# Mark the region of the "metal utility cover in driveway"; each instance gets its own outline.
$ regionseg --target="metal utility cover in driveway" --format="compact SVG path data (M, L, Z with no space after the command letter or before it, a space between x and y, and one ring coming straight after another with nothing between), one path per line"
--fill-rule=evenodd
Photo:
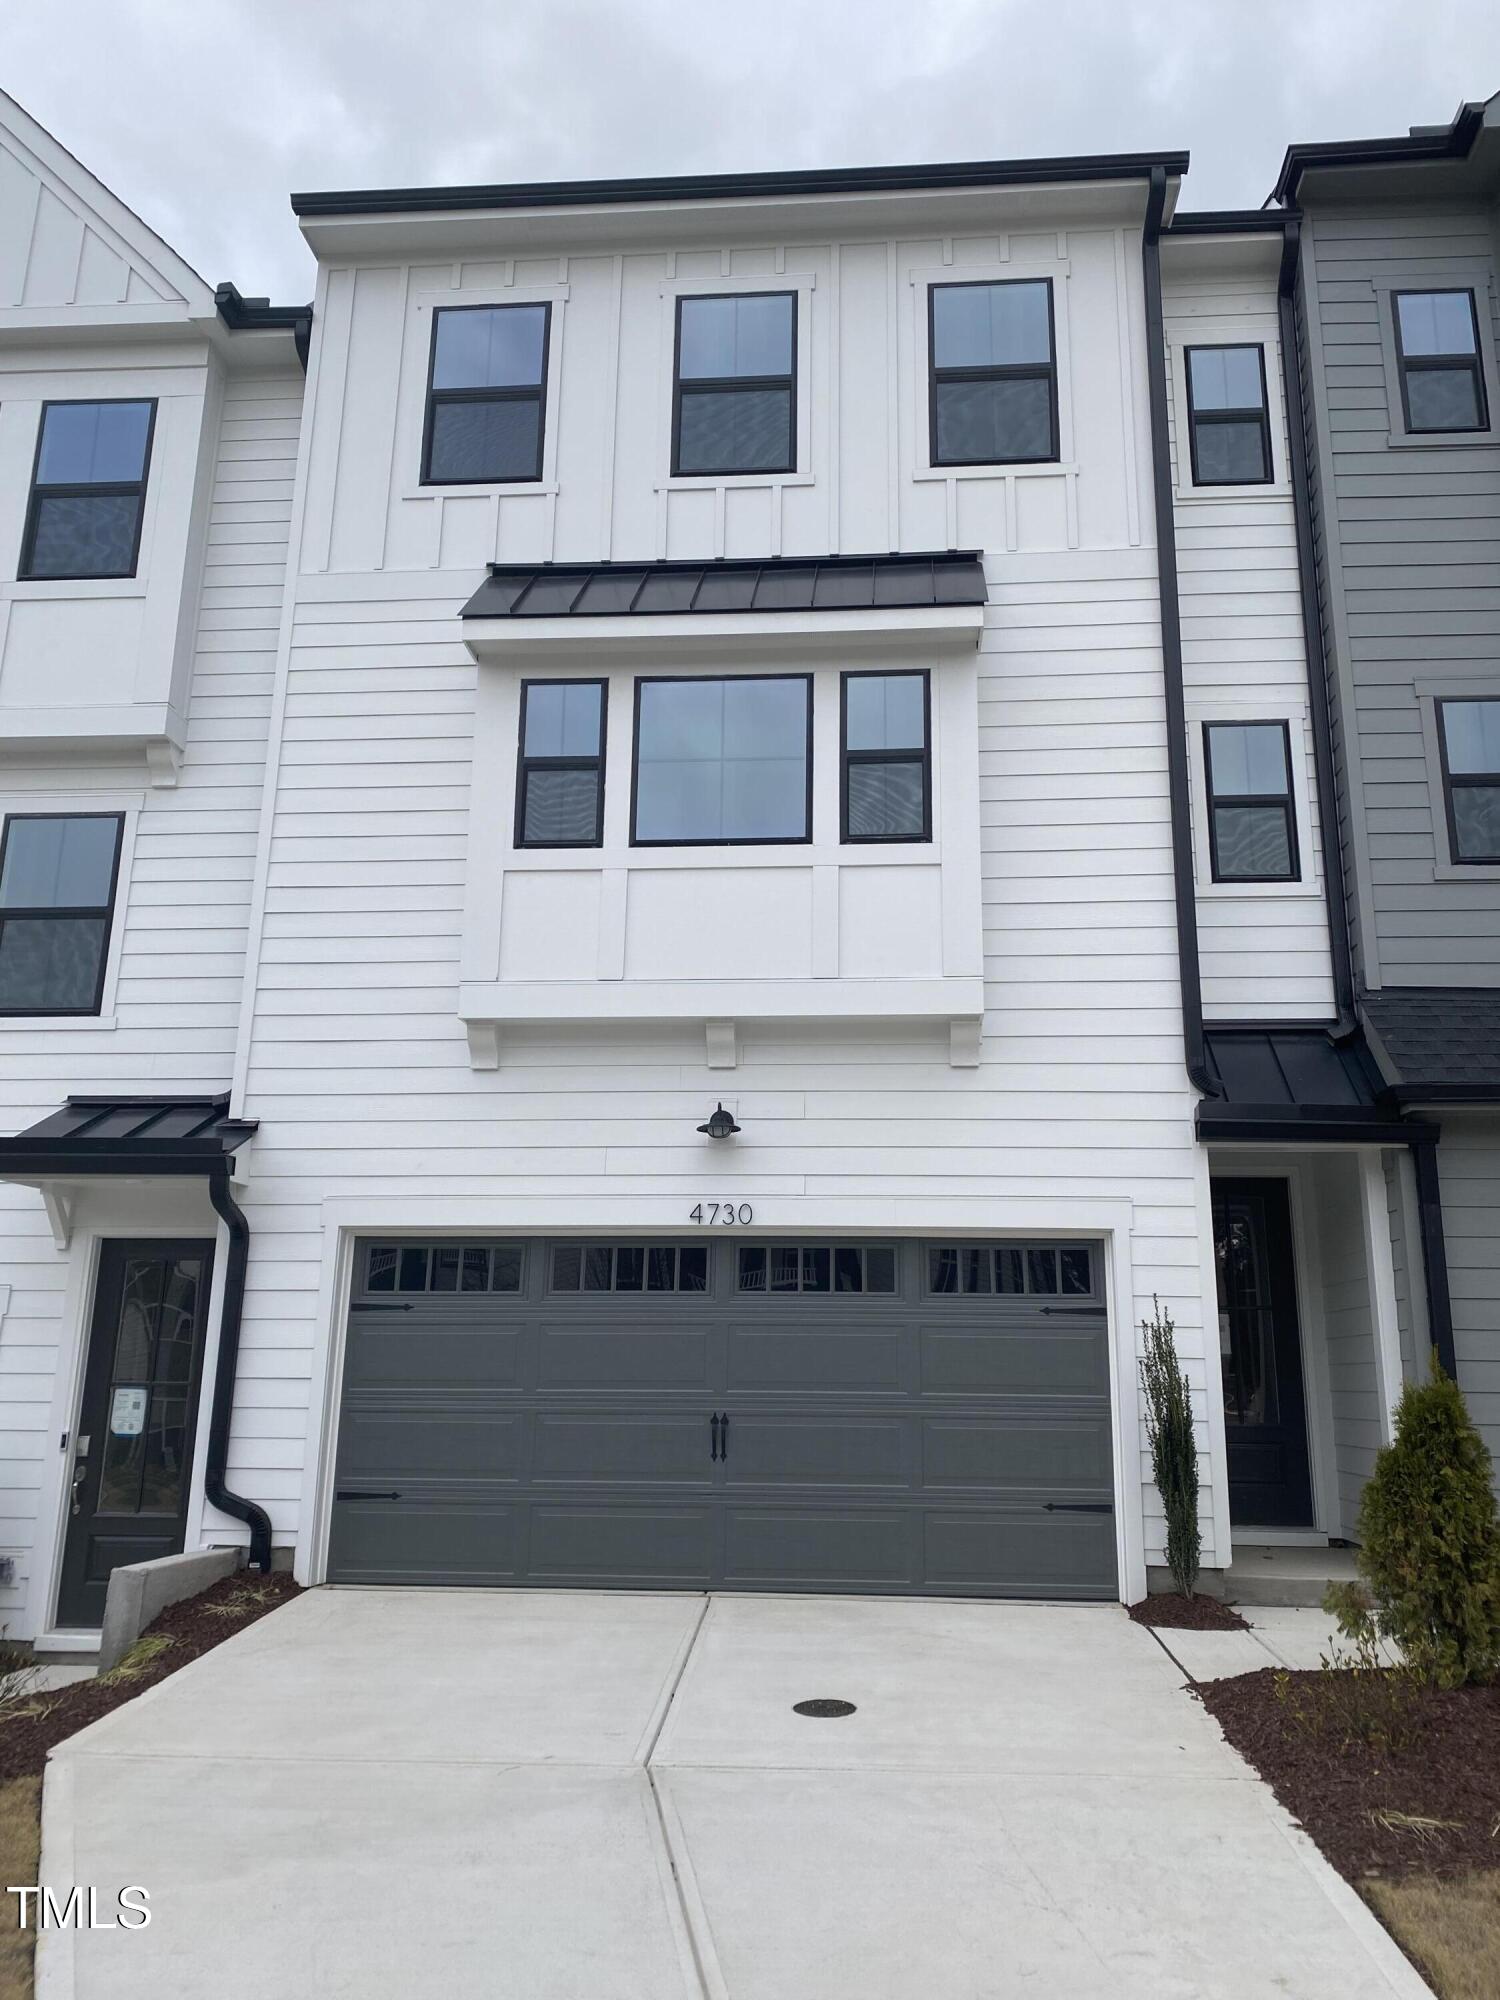
M346 1347L328 1574L333 1581L488 1585L514 1583L1112 1598L1117 1595L1107 1330L1098 1247L863 1240L769 1243L705 1238L680 1243L373 1240L358 1245Z

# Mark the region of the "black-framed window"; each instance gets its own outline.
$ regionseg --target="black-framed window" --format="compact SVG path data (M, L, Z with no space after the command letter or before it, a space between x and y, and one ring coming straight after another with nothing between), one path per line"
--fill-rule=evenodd
M795 472L796 468L796 392L797 298L794 291L681 297L677 300L674 380L672 470L675 477Z
M18 573L20 580L64 580L132 577L137 567L156 409L155 399L43 403Z
M121 814L10 814L0 837L0 1015L96 1014L100 1011L116 893L123 823Z
M1300 871L1294 802L1291 785L1290 729L1286 720L1204 723L1204 747L1212 879L1217 882L1270 882L1298 880Z
M434 314L421 478L424 484L504 483L534 481L542 477L551 305L546 303L440 308Z
M791 1245L740 1245L737 1256L737 1291L767 1295L844 1293L895 1294L897 1287L897 1258L895 1245Z
M1500 697L1474 700L1441 699L1436 703L1451 857L1455 863L1500 865Z
M841 790L841 840L846 843L931 840L930 694L928 673L922 670L891 673L852 671L841 676L842 785Z
M1260 344L1189 346L1185 351L1190 453L1193 484L1199 486L1269 483L1274 478L1264 352Z
M1489 425L1475 296L1473 290L1458 288L1432 291L1397 291L1392 294L1395 343L1405 429L1412 434L1484 431Z
M634 845L766 844L807 842L811 837L812 733L812 680L810 675L638 678L635 688L635 740L631 838Z
M607 684L601 680L522 682L515 832L515 846L536 848L597 846L603 841L604 765L607 719Z
M934 466L1051 461L1059 457L1056 350L1051 279L951 283L928 287L930 452Z

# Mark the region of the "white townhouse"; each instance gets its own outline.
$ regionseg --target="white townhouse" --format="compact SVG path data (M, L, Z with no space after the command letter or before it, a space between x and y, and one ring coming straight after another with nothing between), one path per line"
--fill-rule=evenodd
M1139 1598L1161 1552L1137 1386L1138 1322L1168 1309L1200 1404L1206 1566L1226 1571L1234 1543L1340 1539L1413 1350L1391 1238L1408 1140L1337 1009L1344 917L1323 861L1327 697L1307 663L1302 437L1282 362L1290 233L1281 217L1172 218L1185 155L294 196L319 272L311 313L215 294L14 107L4 106L0 260L0 1128L0 1623L60 1649L96 1624L110 1567L167 1549L240 1541L311 1580Z

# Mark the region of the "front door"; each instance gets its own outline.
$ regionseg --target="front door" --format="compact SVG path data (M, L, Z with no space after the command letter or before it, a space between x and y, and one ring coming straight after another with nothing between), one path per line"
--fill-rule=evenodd
M1213 1210L1231 1523L1243 1526L1305 1527L1313 1525L1305 1401L1288 1190L1283 1179L1213 1179Z
M102 1246L79 1419L71 1441L71 1499L57 1616L61 1628L93 1628L101 1625L109 1576L115 1567L180 1552L183 1548L188 1486L213 1253L211 1241L108 1241Z

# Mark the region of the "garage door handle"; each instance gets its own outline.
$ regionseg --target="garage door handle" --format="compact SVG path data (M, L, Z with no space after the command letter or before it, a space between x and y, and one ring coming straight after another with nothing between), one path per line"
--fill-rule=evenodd
M338 1490L335 1495L337 1501L382 1500L398 1500L401 1496L399 1491L374 1492L363 1490Z
M720 1417L720 1432L719 1449L720 1461L727 1460L727 1444L729 1429L729 1413L722 1413Z
M720 1437L719 1428L722 1420L718 1412L712 1414L710 1420L711 1442L711 1462L717 1462L720 1456Z
M1061 1511L1109 1514L1113 1513L1113 1503L1043 1503L1043 1511Z

